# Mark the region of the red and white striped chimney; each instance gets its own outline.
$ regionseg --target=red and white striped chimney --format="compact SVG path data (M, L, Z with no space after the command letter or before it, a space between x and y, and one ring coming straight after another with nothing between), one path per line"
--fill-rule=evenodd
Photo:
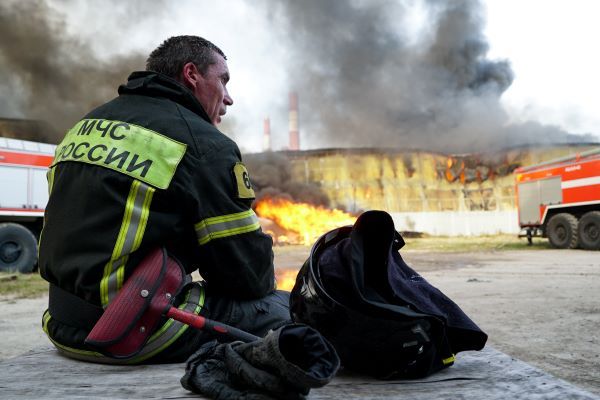
M263 151L270 151L272 150L271 145L271 134L270 119L265 117L264 121L263 132L264 130L263 137Z
M299 135L298 107L298 96L296 92L291 92L289 98L289 150L300 150Z

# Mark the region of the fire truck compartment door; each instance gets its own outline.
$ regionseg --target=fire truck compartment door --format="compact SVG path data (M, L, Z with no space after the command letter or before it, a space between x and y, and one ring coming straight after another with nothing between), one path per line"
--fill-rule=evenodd
M48 192L46 178L46 168L35 168L0 165L0 208L10 208L21 209L25 208L38 209L44 209L48 201Z
M0 207L7 208L15 208L19 209L28 206L28 171L26 168L9 166L0 166Z
M32 208L43 209L45 208L49 198L48 191L48 187L46 175L48 169L35 169L31 168L30 171L30 178L31 176L30 185L30 205Z
M562 203L561 176L519 183L518 187L519 195L519 219L521 224L537 224L541 223L540 206L543 205L558 204Z

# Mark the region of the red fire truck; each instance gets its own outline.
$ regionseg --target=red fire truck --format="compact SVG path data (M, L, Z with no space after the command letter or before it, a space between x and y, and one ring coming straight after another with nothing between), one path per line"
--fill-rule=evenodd
M35 268L37 261L37 241L42 227L44 210L48 199L48 192L46 178L46 172L52 161L56 145L0 137L0 271L7 271L30 272Z
M581 248L600 251L600 148L561 158L526 167L515 169L517 190L519 225L524 232L518 236L527 237L530 244L532 236L547 237L552 246L558 248Z

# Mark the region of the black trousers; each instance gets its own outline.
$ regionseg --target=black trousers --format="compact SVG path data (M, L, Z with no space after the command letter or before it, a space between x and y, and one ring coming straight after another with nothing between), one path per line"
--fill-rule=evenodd
M205 287L205 302L199 314L208 318L240 329L260 337L264 337L269 330L274 329L291 322L289 310L289 292L277 290L260 299L243 301L226 298L210 292L210 288ZM199 349L202 344L216 338L213 334L190 327L173 343L165 350L145 362L150 363L170 363L183 362ZM194 281L194 285L200 284Z

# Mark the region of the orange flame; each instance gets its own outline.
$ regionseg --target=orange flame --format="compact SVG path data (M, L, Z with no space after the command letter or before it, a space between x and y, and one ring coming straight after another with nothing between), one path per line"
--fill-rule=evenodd
M290 291L292 290L295 284L297 275L299 270L291 270L287 269L283 270L277 268L275 271L277 283L277 289L281 290Z
M323 234L333 229L346 225L352 225L356 220L352 215L337 209L330 209L305 203L296 203L292 201L284 199L277 199L265 198L257 202L255 209L259 216L270 219L286 230L297 233L303 245L310 245Z

